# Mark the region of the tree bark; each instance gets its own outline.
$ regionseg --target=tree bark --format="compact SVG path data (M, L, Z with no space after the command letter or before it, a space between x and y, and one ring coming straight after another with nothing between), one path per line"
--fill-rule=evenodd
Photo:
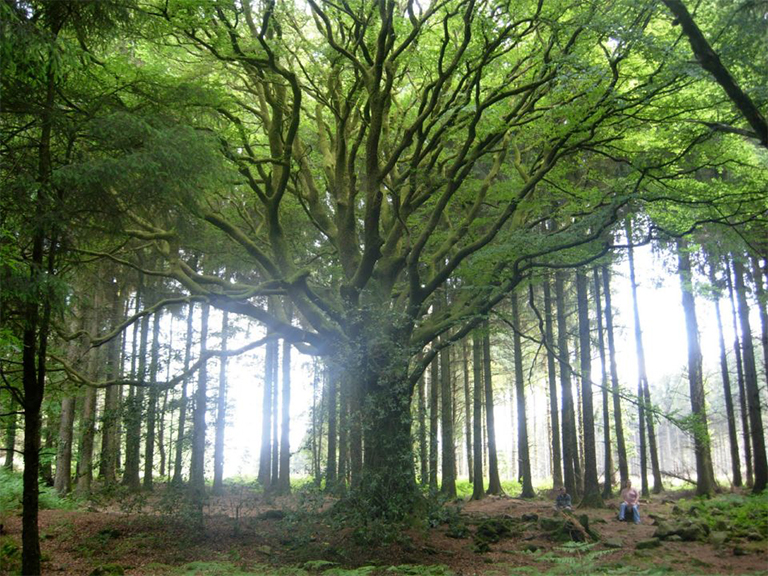
M144 469L143 488L149 491L153 489L154 458L155 452L156 430L158 395L157 381L159 366L160 332L160 325L163 312L159 310L153 314L152 344L150 354L149 384L148 393L146 435L144 462Z
M472 444L472 432L471 401L468 347L466 337L462 341L463 382L464 386L465 425L465 438L466 444L467 466L469 482L473 483L473 471Z
M584 492L580 507L603 507L603 502L597 472L596 444L594 426L594 412L591 373L591 352L588 289L588 280L585 272L579 268L576 273L577 301L579 328L581 387L584 439L583 447L584 461Z
M59 442L57 451L56 470L54 481L54 488L59 495L63 496L69 493L71 489L73 432L76 403L76 398L73 396L67 396L62 399L61 406L61 417L59 431Z
M548 378L551 426L551 443L553 488L558 489L563 486L561 443L561 433L557 387L556 361L554 352L555 348L555 342L553 326L552 301L550 282L550 277L545 277L543 284L544 316L545 328L544 337L547 344L547 374Z
M764 285L764 279L768 270L768 256L765 257L766 266L765 270L761 270L759 259L752 255L751 259L752 267L751 274L755 287L755 295L760 315L760 320L761 326L760 337L763 356L763 366L766 383L768 383L768 294Z
M438 486L438 435L439 395L439 371L438 358L436 357L431 364L429 389L430 393L429 406L430 416L429 449L429 487L431 491L437 492Z
M337 476L337 407L338 402L337 387L338 380L337 371L329 369L326 371L328 380L328 431L327 454L326 472L325 476L326 480L326 491L333 492L336 490Z
M188 404L188 386L189 378L185 377L182 381L182 386L179 410L178 425L174 459L174 469L172 482L179 485L182 481L182 460L184 448L184 442L186 435L186 420ZM187 315L187 322L185 344L184 371L188 371L191 361L191 354L193 338L194 303L190 302L188 306Z
M738 259L734 259L733 263L735 279L735 288L738 299L738 309L741 331L742 353L744 368L744 376L749 416L749 424L751 435L754 463L754 477L753 494L760 494L768 485L768 463L766 459L766 448L761 413L760 393L757 381L756 365L754 351L744 279L744 266Z
M731 389L730 376L728 367L727 356L720 305L720 290L716 279L713 259L710 255L709 262L710 281L715 291L715 296L713 301L717 323L720 359L721 376L726 412L733 483L734 487L741 487L743 483L742 479L735 413Z
M276 341L269 339L265 347L264 378L264 385L262 401L262 416L261 439L260 462L258 476L258 480L265 491L271 488L271 461L272 441L271 437L272 425L272 403L273 387L277 384L273 381L274 371L273 365L275 361L274 349L277 345Z
M143 405L143 386L132 386L129 393L128 404L126 412L126 442L125 465L122 484L133 490L137 490L140 486L140 448ZM146 356L149 328L149 316L144 316L141 320L138 357L136 358L135 379L143 383L146 377ZM136 297L136 310L139 311L143 298L140 292ZM136 333L134 330L134 344Z
M483 483L483 457L482 432L482 406L483 386L482 345L480 336L475 330L472 334L473 368L473 426L474 430L473 471L473 487L472 500L479 500L485 497L485 493Z
M349 478L349 408L349 384L343 379L339 377L339 445L338 468L338 476L339 492L342 493L346 490Z
M731 277L731 266L727 262L726 277L726 282L728 286L734 336L733 346L737 369L737 380L739 392L739 403L740 407L743 441L745 451L746 481L748 487L752 487L754 483L752 464L751 438L749 426L749 416L747 406L747 400L742 353L741 341L739 335L739 321L736 306L736 298Z
M215 428L214 451L214 478L212 487L214 494L219 495L223 494L224 488L223 482L225 438L227 403L227 356L221 356L219 362L219 382L217 394L217 408ZM225 352L228 348L229 328L228 311L223 311L222 316L220 349Z
M604 459L604 475L603 498L610 498L612 494L612 488L615 483L615 475L613 467L610 418L609 385L608 371L605 342L605 332L603 324L603 313L601 293L602 292L599 271L599 267L595 266L593 270L595 303L598 334L598 349L601 366L601 377Z
M488 453L489 485L487 491L488 494L499 495L504 493L501 483L499 473L494 412L494 401L492 381L491 362L490 331L489 323L486 319L483 323L483 367L485 387L486 427L487 431Z
M517 294L513 292L510 296L514 329L513 334L513 347L515 371L515 388L516 392L519 474L522 478L522 498L531 498L535 497L532 481L529 446L525 392L525 383L523 365L523 358L520 331L520 315Z
M283 340L283 347L282 365L281 424L280 453L278 484L278 491L282 494L290 494L290 411L291 389L291 352L292 346L289 341ZM292 309L289 305L287 315L289 323L292 318ZM331 409L330 400L329 402L329 412Z
M619 382L616 357L616 350L614 332L611 288L610 283L611 272L608 265L602 265L602 271L603 289L605 300L606 333L608 346L614 421L616 436L621 486L625 486L629 478L629 471L624 432Z
M555 289L558 354L560 361L560 379L562 399L562 435L564 482L567 492L574 497L580 496L580 488L577 483L575 468L578 462L578 454L575 416L573 402L571 380L571 369L569 365L568 332L565 310L565 274L558 271L555 275Z
M682 304L686 322L686 329L688 341L688 374L692 414L694 418L693 431L696 460L697 478L697 496L709 496L713 494L716 488L710 445L703 378L702 359L699 338L699 334L693 289L693 280L687 244L684 239L677 239L678 269L682 295Z
M102 432L101 455L99 470L99 476L107 486L116 483L117 441L117 432L120 424L119 403L119 386L110 386L105 390L104 411L102 418ZM117 379L121 374L120 362L121 348L124 337L122 333L107 344L105 374L107 380ZM110 326L113 330L121 322L121 314L125 306L125 300L116 284L111 286L112 292L112 305Z
M202 509L205 492L205 454L206 432L207 392L207 363L203 362L198 371L198 379L194 397L192 440L192 450L190 470L190 478L191 498L198 511L198 521L202 523ZM202 306L200 337L200 356L204 355L207 350L207 343L210 306L206 301Z
M442 472L440 493L450 498L456 498L456 474L453 417L452 378L450 354L450 347L445 347L439 352L440 370L441 411L441 422L442 444L441 456Z

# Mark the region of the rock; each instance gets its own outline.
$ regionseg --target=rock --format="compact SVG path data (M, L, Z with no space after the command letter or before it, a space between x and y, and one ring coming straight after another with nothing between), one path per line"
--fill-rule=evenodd
M636 545L636 549L649 549L659 547L661 544L661 540L658 538L650 538L650 539L638 541Z
M705 541L707 534L703 529L700 524L692 524L689 526L683 527L678 531L678 535L680 536L683 541L691 542L696 541Z
M527 513L522 515L521 519L524 521L538 521L539 517L538 514L534 513Z
M540 550L541 548L540 546L531 543L525 546L524 550L531 553L534 553Z
M675 505L672 510L672 513L676 515L682 515L685 513L683 509L680 506L676 505Z
M503 537L509 536L512 532L509 521L497 518L490 518L479 525L475 533L475 537L493 543L497 542Z
M731 529L730 528L726 521L722 520L723 519L718 519L715 524L715 530L718 531L728 531Z
M675 501L668 498L664 498L663 500L662 498L662 504L675 504Z
M679 529L675 526L667 522L660 522L657 527L653 534L653 537L665 539L672 535L677 534Z
M709 541L713 546L717 547L721 546L728 540L729 536L728 532L722 531L711 532L709 536Z
M478 554L486 553L490 551L490 544L486 541L477 541L476 539L474 546L473 551Z
M760 541L765 539L763 535L760 533L756 531L750 531L746 536L748 540L755 541Z
M665 539L665 541L670 542L681 542L682 538L678 535L676 534L672 534Z
M733 549L733 555L736 556L744 556L748 555L748 552L743 548L739 546L735 546Z
M605 547L613 549L619 549L623 547L623 541L618 538L608 538L603 543Z
M89 576L123 576L125 572L124 568L118 564L104 564L106 565L99 566L89 573Z
M257 546L256 551L267 556L272 555L272 549L270 546L266 545L261 545L263 546Z

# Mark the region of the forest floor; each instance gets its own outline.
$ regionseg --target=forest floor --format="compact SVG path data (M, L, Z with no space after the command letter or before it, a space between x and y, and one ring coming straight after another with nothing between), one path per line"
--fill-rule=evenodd
M99 500L80 510L41 510L40 524L44 574L96 576L127 575L247 576L251 574L348 576L373 574L406 575L641 574L757 574L768 575L768 515L765 495L757 500L729 495L708 502L722 501L719 506L705 505L683 493L657 495L641 503L641 525L617 521L618 498L608 501L603 509L575 510L575 516L588 515L586 542L565 542L555 527L565 519L552 509L553 497L548 493L529 501L506 497L489 497L477 502L454 502L433 511L429 525L415 526L396 535L392 544L377 543L375 535L346 528L332 514L333 502L311 491L280 498L267 498L244 487L234 487L206 505L203 529L179 505L178 495L158 486L151 497L137 496ZM653 541L661 522L678 517L703 516L699 523L717 521L725 532L711 532L694 541L679 541L679 537ZM5 535L0 538L0 573L13 574L13 547L21 544L21 518L17 515L5 517ZM740 507L734 498L750 502L737 518L727 515Z

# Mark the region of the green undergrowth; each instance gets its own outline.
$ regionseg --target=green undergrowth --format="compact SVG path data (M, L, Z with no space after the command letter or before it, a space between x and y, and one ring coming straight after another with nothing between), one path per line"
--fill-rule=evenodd
M708 524L711 530L717 530L728 529L745 535L755 533L763 539L768 538L768 489L760 495L750 495L728 494L709 499L697 498L690 500L679 500L678 505L687 516L695 516Z
M357 568L343 568L331 562L321 561L310 561L299 567L277 567L265 565L256 565L245 567L239 567L234 564L225 562L194 562L175 568L158 565L151 567L159 574L164 574L168 576L313 576L322 574L322 576L453 576L454 573L444 566L403 565L386 567L378 566L365 566Z
M22 505L23 481L22 473L11 472L5 469L0 468L0 517L5 514L13 513L21 510ZM39 507L41 510L46 509L76 509L79 503L73 499L59 497L53 489L43 484L39 484Z

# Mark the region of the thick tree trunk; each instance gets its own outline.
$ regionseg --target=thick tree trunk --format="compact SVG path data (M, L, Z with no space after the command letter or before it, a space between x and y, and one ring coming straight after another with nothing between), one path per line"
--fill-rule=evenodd
M279 474L280 448L279 425L279 414L280 392L279 380L280 364L280 345L277 341L273 350L274 358L272 365L273 370L272 383L272 412L271 416L272 428L271 477L271 486L274 490L278 488Z
M487 430L488 446L489 479L488 494L497 495L503 494L499 473L494 412L494 402L491 367L490 336L490 327L487 320L483 322L483 364L485 388L486 426Z
M278 481L278 491L282 494L286 494L290 493L290 411L291 389L291 350L292 346L290 342L284 339L283 344L282 369L281 420L280 451L280 455ZM288 315L289 323L292 314L290 312ZM329 400L329 412L331 407Z
M555 288L558 354L560 361L560 379L562 399L562 438L563 456L564 482L567 491L574 497L580 496L580 491L575 470L578 463L578 456L576 426L571 383L571 368L569 364L568 333L565 310L565 274L558 271L555 276Z
M763 356L763 366L766 383L768 383L768 294L764 285L765 277L768 276L768 257L765 258L765 269L761 269L759 259L752 255L751 260L752 268L751 273L755 288L755 294L760 316L761 326L760 337Z
M686 322L686 329L688 341L688 374L692 414L694 418L693 431L696 459L697 481L697 496L708 496L713 494L716 488L711 454L703 379L702 360L699 338L699 332L693 292L693 282L690 259L686 242L682 239L677 239L678 268L682 295L682 304Z
M611 300L610 269L607 265L602 265L603 290L605 298L606 335L608 344L609 360L613 406L614 425L615 427L621 486L625 486L629 478L629 471L624 432L619 382L616 357L616 351L613 321L613 313Z
M189 378L185 377L182 381L181 398L180 396L177 436L175 445L173 478L172 483L179 485L182 481L182 460L184 448L184 442L186 434L186 420L188 404L188 386ZM191 354L194 332L193 328L194 312L194 303L190 302L187 311L187 322L185 344L184 371L188 371L191 361Z
M766 459L766 448L761 413L760 393L757 381L756 365L749 316L749 311L744 280L744 267L738 260L734 260L735 289L738 299L738 309L741 331L742 353L744 368L744 375L754 462L754 478L753 493L760 494L768 485L768 463Z
M62 399L61 406L61 415L59 431L59 442L57 451L56 470L54 481L54 488L59 495L63 496L69 493L71 489L73 432L76 402L75 396L67 396Z
M157 380L159 365L160 334L161 310L153 314L152 344L150 354L149 384L148 395L146 437L144 460L144 468L143 489L151 491L153 488L154 459L155 450L157 411L158 395Z
M522 349L520 333L520 317L517 293L512 293L510 297L512 312L512 319L514 327L513 340L515 375L515 382L517 414L518 451L519 465L519 474L522 478L522 498L531 498L535 497L532 481L529 447L525 393L525 385Z
M76 492L81 497L89 497L93 476L93 451L94 447L97 389L92 387L86 387L83 399L83 407L80 418L80 433L79 456L77 466ZM92 369L96 367L96 363L91 362ZM99 356L98 352L94 351L94 356ZM95 373L91 370L91 376Z
M473 470L473 487L472 500L479 500L485 497L483 482L483 455L482 432L482 407L483 385L482 346L480 335L475 331L472 335L473 369L473 425L474 431Z
M431 364L429 388L430 395L429 400L430 421L429 442L429 487L431 491L437 492L438 486L438 436L439 396L439 370L438 359L436 356Z
M720 354L720 364L728 431L733 483L734 487L742 487L742 481L735 411L733 402L727 356L720 305L720 294L715 275L715 265L710 256L710 282L715 290L714 306L718 330L718 338Z
M101 455L99 470L99 476L107 486L116 483L117 439L117 433L120 421L119 412L119 386L110 386L105 390L104 409L102 417L102 432ZM110 380L118 378L121 374L120 363L120 358L123 336L121 335L111 340L107 345L105 373L105 379ZM112 286L112 305L110 326L114 329L120 322L122 312L125 306L125 300L117 286Z
M752 487L754 483L752 464L751 437L749 427L749 416L747 408L747 399L743 365L741 341L739 335L739 321L736 306L736 298L731 277L731 269L730 264L727 264L726 277L726 282L728 287L734 337L733 346L737 369L737 380L739 392L739 401L741 418L743 442L745 451L746 481L748 487Z
M197 508L200 522L202 521L202 509L205 492L205 454L206 432L207 392L207 363L203 362L199 369L197 385L194 398L192 441L192 450L190 472L190 478L191 498ZM210 306L207 302L202 305L200 340L200 356L204 355L207 350L207 342Z
M470 382L469 365L469 354L466 337L462 341L463 382L464 388L465 424L466 456L467 454L467 467L469 482L473 483L473 471L472 444L472 428Z
M579 330L581 386L584 439L583 445L584 461L584 493L580 506L585 507L602 507L603 503L597 473L596 444L594 426L594 412L591 373L591 352L588 289L588 280L586 274L581 270L577 270L576 277Z
M221 356L219 362L219 381L217 395L217 405L214 446L214 468L213 493L217 495L223 494L224 449L225 443L227 400L227 356ZM229 329L228 312L224 310L222 317L220 347L221 351L226 352L228 348Z
M548 378L551 426L551 443L553 488L558 489L563 486L561 443L561 433L557 387L556 360L554 352L555 348L555 341L553 325L552 302L550 280L547 276L543 283L544 316L545 330L543 335L547 344L547 374Z
M453 417L452 378L450 355L450 349L446 347L439 352L440 370L441 414L442 449L441 454L442 475L440 493L452 499L456 496L456 475Z
M595 303L598 334L598 348L601 367L601 379L604 457L604 484L602 494L604 498L610 498L612 494L612 488L615 483L615 477L612 456L612 449L611 436L608 368L605 345L605 333L603 323L603 314L601 294L602 290L599 273L599 267L593 269Z

